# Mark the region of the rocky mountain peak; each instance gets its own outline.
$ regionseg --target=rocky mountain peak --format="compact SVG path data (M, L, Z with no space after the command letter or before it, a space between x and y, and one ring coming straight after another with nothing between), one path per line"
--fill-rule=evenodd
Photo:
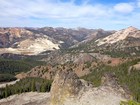
M136 28L131 26L125 29L120 30L116 32L115 33L108 36L102 39L100 39L96 40L98 46L106 44L113 44L124 40L128 38L128 37L139 38L140 38L140 31Z
M138 30L138 29L132 26L129 27L124 30L127 32L133 32Z

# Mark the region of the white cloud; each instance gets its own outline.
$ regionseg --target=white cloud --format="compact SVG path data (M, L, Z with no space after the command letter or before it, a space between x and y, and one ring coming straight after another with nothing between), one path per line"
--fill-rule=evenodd
M131 13L134 9L133 5L129 3L118 3L120 4L116 4L114 7L114 10L121 13L127 13L125 14Z
M35 1L29 0L24 0L24 2L22 1L19 2L18 0L2 0L1 4L0 11L4 11L0 13L0 16L4 16L17 17L29 17L46 18L50 17L53 18L69 18L73 17L90 16L88 15L94 16L98 16L105 15L106 13L105 9L101 7L104 7L100 5L93 6L85 4L85 2L83 2L83 5L77 6L79 5L75 5L72 1L70 2L62 3L64 2L51 2L47 0L48 1L42 0L33 0Z
M75 0L71 0L68 2L63 2L60 0L0 0L0 26L54 26L75 27L79 27L77 26L93 28L91 27L100 28L107 28L107 27L111 28L115 27L120 27L120 25L128 25L128 23L132 24L137 25L139 20L138 21L139 15L136 19L135 17L137 13L138 14L140 14L139 12L135 13L134 13L136 8L133 7L136 6L132 3L121 3L112 5L94 4L88 4L88 0L83 0L82 4L81 5L77 5L75 4ZM127 14L127 18L125 15L123 14Z
M137 4L139 8L140 6L140 0L137 0Z

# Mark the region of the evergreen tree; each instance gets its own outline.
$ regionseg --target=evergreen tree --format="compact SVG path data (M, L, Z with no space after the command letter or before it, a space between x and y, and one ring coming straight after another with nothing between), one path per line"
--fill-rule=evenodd
M46 92L46 86L47 85L43 84L42 83L40 91L42 92Z
M4 95L6 96L3 97L8 97L8 85L6 85L5 91Z
M34 91L36 90L35 81L34 79L33 79L31 87L31 91L35 92Z

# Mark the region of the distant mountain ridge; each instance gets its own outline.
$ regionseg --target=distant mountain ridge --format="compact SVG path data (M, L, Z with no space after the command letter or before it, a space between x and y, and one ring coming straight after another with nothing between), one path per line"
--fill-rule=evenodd
M75 50L71 52L78 52L76 51L83 52L101 52L99 53L110 52L114 51L117 52L124 51L130 55L137 55L137 54L140 50L140 30L134 27L131 26L127 28L117 31L106 31L102 29L89 29L83 28L71 29L61 28L63 27L55 28L51 27L35 28L0 28L0 54L10 53L14 54L25 55L38 55L48 51L52 51L64 49L68 50L72 48Z
M19 54L24 55L37 55L43 52L52 50L56 50L62 48L69 48L69 47L81 42L87 41L92 39L96 39L110 35L112 32L99 29L95 30L96 29L89 29L81 28L75 29L57 28L48 27L40 28L16 28L12 27L14 28L0 28L0 54L7 53Z
M134 27L131 26L129 27L128 28L117 31L112 31L112 34L110 34L104 37L96 38L98 39L94 38L92 39L87 41L78 43L78 44L73 46L69 49L68 50L67 52L77 53L81 52L79 53L98 53L108 55L110 55L114 57L120 57L131 56L135 56L140 55L139 50L140 52L140 30Z
M122 53L124 57L126 55L131 56L140 55L139 50L140 52L140 30L136 28L131 26L132 27L129 27L125 29L120 30L116 32L113 34L101 39L99 39L95 41L97 45L97 46L101 51L101 49L107 52L111 52L113 53L118 52L120 53L117 53L121 55Z

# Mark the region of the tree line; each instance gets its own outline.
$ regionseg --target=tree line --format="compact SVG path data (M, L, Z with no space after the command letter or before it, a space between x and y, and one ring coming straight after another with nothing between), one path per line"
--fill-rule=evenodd
M52 81L51 80L47 80L40 78L25 78L21 80L16 83L17 84L11 85L6 85L6 86L5 88L1 88L0 91L0 99L5 98L9 96L14 94L18 94L26 92L32 92L30 91L35 92L35 91L38 92L49 92L50 90Z

